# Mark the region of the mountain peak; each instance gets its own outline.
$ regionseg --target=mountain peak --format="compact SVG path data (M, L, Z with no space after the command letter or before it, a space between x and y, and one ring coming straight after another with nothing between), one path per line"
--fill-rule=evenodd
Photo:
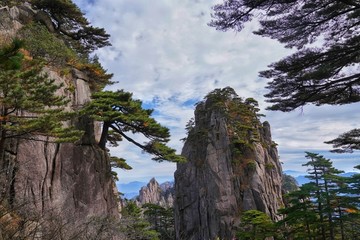
M239 223L241 216L244 211L255 209L264 212L276 221L278 217L276 213L282 204L281 183L281 168L275 143L271 139L270 123L266 122L262 124L259 119L257 103L254 99L250 98L243 100L230 88L215 90L206 96L205 100L199 103L196 108L193 124L189 125L189 132L181 154L188 159L187 163L177 164L177 169L175 173L175 188L176 200L175 204L176 234L179 239L232 239Z

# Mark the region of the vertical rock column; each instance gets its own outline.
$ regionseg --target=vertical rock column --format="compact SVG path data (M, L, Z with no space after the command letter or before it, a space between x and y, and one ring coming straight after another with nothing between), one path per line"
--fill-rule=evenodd
M195 112L195 126L190 132L182 150L182 155L188 159L188 163L178 164L175 174L175 203L176 239L183 240L218 239L233 239L242 214L245 210L256 209L267 213L273 220L277 220L276 211L282 205L281 187L281 168L278 158L276 148L271 139L270 127L267 121L263 124L256 122L256 132L259 136L259 142L252 142L240 156L235 156L233 139L234 133L234 122L229 120L229 116L224 109L213 108L212 103L208 101L197 105ZM239 116L232 116L232 118L242 120L241 112Z

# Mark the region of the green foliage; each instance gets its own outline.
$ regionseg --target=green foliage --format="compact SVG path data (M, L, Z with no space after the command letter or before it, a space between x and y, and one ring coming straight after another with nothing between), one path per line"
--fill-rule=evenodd
M275 169L275 167L273 163L266 163L265 166L266 171L267 170L271 170Z
M227 104L227 113L228 125L232 128L232 132L231 136L233 145L238 148L244 151L247 149L253 149L253 142L261 142L260 136L259 132L262 126L259 120L258 115L258 108L254 107L258 104L251 104L241 101L237 98Z
M359 228L360 204L358 196L359 190L358 185L359 179L357 174L349 178L341 177L338 174L342 172L334 168L331 161L318 154L307 152L306 157L310 160L304 165L309 167L307 177L312 181L302 186L297 190L286 195L285 198L287 206L278 212L285 217L277 225L287 239L352 239L357 233L357 229Z
M174 214L174 210L171 208L165 208L155 204L148 203L143 205L144 210L145 208L144 214L145 218L149 221L152 227L152 229L159 233L159 239L162 240L174 239L175 237Z
M257 165L256 161L252 160L248 161L246 164L246 168L251 171L254 171L255 170Z
M305 157L311 160L302 166L309 166L308 173L310 174L306 177L313 180L316 188L314 192L314 197L318 207L319 219L319 223L324 223L320 228L320 234L324 239L326 235L325 221L327 221L328 231L329 236L330 234L330 239L334 239L334 221L333 208L331 203L334 199L333 200L334 195L331 193L338 188L337 184L333 181L338 177L334 176L342 172L332 167L332 162L328 159L326 159L322 156L318 154L307 152Z
M204 101L207 101L208 104L213 107L218 107L221 109L223 109L224 103L233 100L234 98L238 98L238 96L234 90L230 87L226 87L222 89L216 89L209 93L205 96Z
M176 154L174 149L169 148L166 144L169 140L170 135L168 129L160 125L155 119L151 117L153 110L149 109L142 109L142 101L133 99L131 93L122 90L115 92L108 91L98 92L93 94L93 101L91 101L85 109L85 113L90 115L96 120L104 122L103 127L102 136L99 143L99 146L104 149L108 140L113 144L124 139L134 144L139 147L144 151L153 155L153 160L160 161L160 162L165 160L169 161L178 162L184 161L183 157ZM134 140L128 133L135 134L137 133L142 135L149 140L147 143L142 144Z
M351 153L355 150L360 150L360 129L356 128L354 129L342 134L337 138L330 141L325 142L325 143L330 144L332 144L335 149L331 151L333 152L342 153Z
M224 0L224 3L214 6L213 20L210 25L221 30L233 29L239 31L243 29L244 23L252 20L255 14L262 12L259 30L254 32L259 35L275 39L291 48L298 48L297 52L270 66L270 70L261 73L263 77L275 79L269 85L270 92L267 96L274 105L270 109L288 111L308 103L323 104L342 104L359 101L359 93L355 91L359 77L358 70L350 71L341 70L358 65L359 45L359 33L353 30L359 26L358 1L338 1L334 2L329 0L323 1L318 0L303 4L299 2L275 1L263 1L253 2L239 0L235 1ZM312 47L309 45L321 38L322 47Z
M54 31L60 34L65 43L77 52L85 55L99 48L110 45L109 40L109 36L104 29L91 26L89 22L79 8L70 0L31 0L30 2L35 9L43 11L49 19L49 20L44 17L39 20L51 31Z
M284 208L279 210L279 214L283 215L284 217L282 220L276 223L277 227L280 229L285 239L312 239L319 234L318 233L317 229L319 225L318 222L319 218L317 214L314 210L314 205L311 199L311 192L315 191L316 187L313 183L309 183L302 186L296 190L285 195L285 200L288 206Z
M76 113L66 112L64 108L68 101L64 96L57 96L56 91L63 86L56 85L54 81L41 72L43 66L41 62L24 57L21 47L23 43L17 39L11 45L0 48L0 107L0 121L1 140L0 149L3 150L3 144L6 139L13 138L25 137L29 138L31 133L42 134L57 137L57 141L74 141L79 139L81 132L71 128L64 128L62 121L69 120Z
M38 23L32 23L27 25L20 29L18 35L24 42L24 47L29 50L31 54L34 58L38 58L45 59L48 64L52 64L58 67L64 66L70 61L74 59L79 59L75 51L66 46L64 42L56 37L54 34L49 32L47 28L43 25Z
M195 126L195 122L194 118L191 118L187 123L185 129L188 135L192 130L193 130Z
M80 60L81 61L70 62L70 64L79 70L87 74L88 78L90 79L89 84L90 84L90 88L93 92L97 92L102 90L106 85L110 85L114 83L114 82L110 81L113 76L113 74L109 74L103 67L99 61L97 56L95 55L93 58Z
M110 79L112 78L113 74L109 74L101 65L96 55L92 58L90 58L86 55L80 56L76 51L67 45L53 33L49 32L45 26L39 23L31 23L22 28L17 35L24 41L24 46L30 53L31 57L38 59L44 59L48 65L52 65L59 69L61 73L70 73L69 68L73 67L81 71L87 75L89 79L90 89L93 91L99 91L107 85L112 83Z
M131 201L127 201L122 211L121 230L126 235L126 239L133 240L160 240L159 235L156 231L151 229L151 226L149 222L145 220L142 216L142 211L135 203Z
M132 168L131 166L127 164L125 159L113 156L111 156L110 159L110 163L111 167L113 167L127 170L131 170Z
M240 31L245 27L245 23L253 20L253 18L260 17L260 28L254 33L265 37L269 37L285 44L285 47L296 48L296 52L270 65L270 69L259 73L261 77L271 79L266 88L270 91L265 96L272 105L267 109L288 112L310 103L318 106L326 104L339 105L355 103L360 101L359 83L360 79L359 67L360 43L360 33L356 29L360 27L359 2L350 0L346 1L316 0L307 2L297 1L266 0L262 1L224 0L223 3L214 6L213 19L209 25L224 31L231 29ZM360 129L354 129L327 143L334 144L335 152L349 152L359 149ZM316 42L316 46L311 45Z
M110 163L110 165L112 169L114 168L118 168L126 170L131 170L132 168L131 166L127 164L125 159L124 158L120 158L115 156L111 156L109 157ZM115 181L119 181L117 172L113 171L111 171L112 176Z
M273 237L275 234L275 229L274 224L271 220L269 216L268 217L265 213L255 210L248 210L242 214L241 219L240 229L237 233L237 237L241 239L248 240L262 240L268 237Z

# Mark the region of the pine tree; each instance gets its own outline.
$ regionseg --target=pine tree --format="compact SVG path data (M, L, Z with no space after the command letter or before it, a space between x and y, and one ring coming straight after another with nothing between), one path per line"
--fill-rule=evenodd
M336 205L336 197L338 194L340 189L338 184L339 178L338 174L342 173L342 171L335 169L332 165L331 161L318 154L306 152L306 158L310 159L310 161L302 165L309 167L307 177L314 182L316 189L313 197L317 205L317 210L319 217L320 226L322 239L327 239L328 234L331 240L335 239L335 231L334 222L335 210L334 205Z
M27 52L21 48L22 42L18 40L14 40L12 44L4 47L0 49L0 146L0 159L3 159L5 143L8 139L15 138L36 138L34 134L39 134L57 137L56 141L74 141L79 139L81 132L71 128L63 128L63 122L71 117L73 113L64 111L64 108L68 101L64 96L58 96L55 92L63 86L55 84L54 80L50 79L42 71L42 63L34 60L26 56L21 52Z
M141 209L135 203L131 201L127 201L125 206L122 211L121 230L126 235L126 239L133 240L159 240L159 235L156 231L151 229L150 223L143 218L143 214Z
M64 111L68 101L64 96L60 96L57 92L62 86L57 84L42 71L43 64L38 60L33 60L22 47L22 42L16 39L9 45L0 48L0 164L1 168L0 181L0 201L8 207L12 208L13 200L13 177L17 167L11 160L11 156L15 154L13 146L18 143L23 139L36 141L59 142L73 142L79 140L83 132L72 127L64 127L65 121L72 120L77 116L74 112Z
M99 48L110 45L109 39L110 35L106 33L104 29L92 26L78 7L70 0L29 0L35 9L40 11L37 15L37 19L44 24L48 29L51 32L60 34L65 41L74 49L79 53L87 54Z
M149 221L152 226L152 229L159 233L159 238L162 240L174 239L175 235L174 216L174 212L172 208L165 208L155 204L147 203L142 206L145 211L144 210L144 215L148 221Z
M292 239L321 239L325 240L330 239L346 239L356 237L356 230L359 223L359 193L356 187L358 173L351 177L343 177L338 174L343 172L333 167L331 161L318 154L307 152L305 157L310 160L303 165L309 167L307 176L312 182L302 185L299 190L287 194L285 198L287 206L278 212L285 217L277 225L286 235Z
M273 237L275 235L275 231L274 224L271 220L269 216L262 212L257 210L250 210L246 211L242 214L241 219L240 229L237 233L237 237L241 239L252 240L260 240L265 239L269 237Z
M93 99L85 109L86 113L92 116L95 120L103 122L103 128L99 145L102 149L106 149L106 143L109 142L113 145L124 139L137 146L146 152L154 156L153 160L161 162L165 160L168 161L177 162L184 161L183 157L176 154L174 149L169 148L166 144L169 140L170 135L168 129L160 125L155 119L151 117L153 110L149 109L142 109L142 101L133 99L131 93L120 90L115 92L109 91L98 92L93 94ZM150 141L143 144L136 141L130 134L141 134Z
M292 192L285 195L287 206L279 210L279 214L283 215L285 217L280 221L276 223L276 224L286 239L306 239L310 240L314 239L317 234L315 231L316 229L316 224L318 220L318 216L314 210L314 205L311 200L311 196L314 191L316 187L313 183L308 183L303 185L297 190Z
M244 24L256 18L260 20L260 28L254 34L275 39L284 44L288 48L295 48L297 51L281 60L270 65L270 69L260 72L260 76L271 80L267 87L269 91L265 96L272 105L268 109L272 110L291 111L310 103L317 105L329 104L334 105L350 104L360 101L360 75L359 71L360 39L359 27L360 23L360 3L356 0L341 0L337 1L327 0L299 1L265 0L258 1L242 0L224 0L223 3L214 6L213 20L208 24L220 30L225 31L231 29L239 32L244 28ZM330 143L334 144L342 150L359 149L359 143L360 133L359 129L354 129ZM317 43L315 47L312 43Z
M360 129L356 128L342 134L337 138L330 141L325 142L325 143L332 144L335 149L332 150L332 152L341 153L347 153L345 152L351 153L355 150L360 150Z
M357 173L345 179L346 187L342 188L340 192L340 196L338 196L340 204L341 211L341 227L344 234L347 238L354 239L359 239L360 231L360 174ZM360 171L360 165L359 165L354 167L358 169Z

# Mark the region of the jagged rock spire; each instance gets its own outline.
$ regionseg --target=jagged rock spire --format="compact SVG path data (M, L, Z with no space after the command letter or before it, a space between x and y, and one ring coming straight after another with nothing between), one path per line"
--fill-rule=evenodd
M253 99L241 100L231 88L216 90L208 95L203 102L199 103L196 108L194 124L188 128L189 133L181 154L188 159L188 163L178 164L175 176L175 201L176 239L196 240L201 239L232 239L237 229L242 212L252 209L256 209L265 212L275 221L278 217L275 212L282 205L281 184L281 166L278 159L276 144L271 140L270 126L268 122L260 123L258 116L257 102Z

